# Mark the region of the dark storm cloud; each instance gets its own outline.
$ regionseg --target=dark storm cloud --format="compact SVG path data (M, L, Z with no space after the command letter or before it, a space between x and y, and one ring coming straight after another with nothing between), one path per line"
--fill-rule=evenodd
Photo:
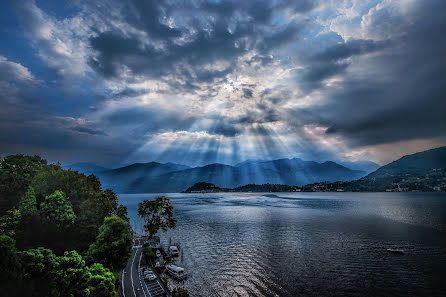
M326 49L322 52L313 56L310 61L323 62L331 62L340 60L348 58L352 56L365 54L381 50L390 44L387 40L382 41L366 40L358 39L354 39L343 43L336 44Z
M127 134L128 137L136 139L142 139L150 135L167 131L188 130L197 119L196 117L187 115L180 111L173 111L163 110L159 108L153 108L146 106L137 106L133 107L124 108L108 113L101 119L106 125L111 127L114 129L122 131Z
M347 63L333 63L316 63L312 64L305 69L301 75L303 83L304 82L314 83L318 83L323 80L331 77L340 73L344 72L348 65ZM320 86L317 84L312 87L314 88Z
M299 81L304 91L310 92L321 87L321 82L324 80L340 74L344 73L350 64L350 63L345 60L351 57L363 55L383 50L390 45L390 40L378 41L357 39L353 39L342 43L335 44L312 56L305 60L306 66L304 70L298 72Z
M126 88L112 96L118 99L128 97L137 97L148 93L147 90L138 90L130 88Z
M76 126L71 128L74 131L86 134L93 135L107 135L104 131L97 129L87 127L83 126Z
M325 118L326 123L332 123L326 133L343 135L355 146L369 145L422 138L446 136L446 118L444 114L446 107L446 55L446 40L438 36L446 29L446 3L441 1L424 1L414 9L414 15L407 16L414 21L408 23L405 27L399 26L390 46L378 54L365 61L365 69L371 73L357 77L354 72L346 75L345 80L339 83L336 88L329 88L325 90L327 99L326 104L309 109ZM324 56L331 57L343 57L351 54L351 50L338 49ZM374 23L385 23L387 19L380 19L381 14L372 19Z
M249 99L250 98L253 96L253 92L252 90L247 88L243 88L242 91L243 91L243 95L244 97Z
M238 135L242 133L244 131L238 126L230 123L230 122L220 118L215 126L210 129L209 128L209 133L215 135L222 135L228 137L233 137Z
M172 5L163 1L144 1L131 0L113 5L122 17L123 27L130 27L143 31L153 43L149 43L140 34L124 33L117 28L111 27L108 31L99 32L90 39L91 46L96 52L96 56L90 60L91 67L106 78L119 78L125 67L135 74L159 79L163 76L174 75L175 79L170 78L165 82L191 90L196 89L199 82L211 82L230 73L235 66L234 62L236 58L254 49L258 51L259 57L265 64L268 60L262 55L297 39L300 33L302 24L290 23L278 26L272 21L272 14L277 6L268 1L245 2L231 1L213 2L201 1L197 4L182 2ZM230 63L225 69L216 71L203 68L204 65L224 60ZM179 28L170 28L161 19L171 16L175 18ZM100 15L106 13L95 5L91 5L87 8ZM175 80L188 81L188 85L178 84ZM284 3L279 7L289 7L290 3ZM201 10L201 14L196 13Z

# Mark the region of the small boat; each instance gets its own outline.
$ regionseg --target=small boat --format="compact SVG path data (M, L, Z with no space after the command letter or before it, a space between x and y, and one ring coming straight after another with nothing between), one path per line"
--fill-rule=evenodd
M171 264L167 265L166 266L166 272L175 278L181 280L185 279L187 277L187 273L185 272L184 268L174 265Z
M404 250L400 249L389 248L386 250L390 253L397 254L404 254Z
M174 257L179 255L179 251L177 246L173 245L169 247L169 252L170 256L173 256Z

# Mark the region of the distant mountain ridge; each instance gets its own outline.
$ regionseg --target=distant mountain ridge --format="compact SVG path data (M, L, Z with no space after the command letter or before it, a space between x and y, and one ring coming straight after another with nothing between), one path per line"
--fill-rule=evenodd
M305 161L298 158L271 160L247 160L232 166L218 163L192 168L188 166L172 163L160 163L156 162L142 163L137 163L114 169L109 169L89 163L77 163L63 167L89 174L93 173L99 177L104 187L112 189L119 193L170 192L178 192L183 191L197 183L209 183L214 184L216 188L243 189L247 184L250 191L263 185L271 186L278 185L300 186L303 191L335 191L339 190L350 191L369 191L404 190L408 189L426 191L439 190L446 190L446 146L435 149L408 155L386 165L367 175L368 172L379 165L370 161L348 162L342 162L338 163L330 161L320 163L312 161ZM355 170L351 168L361 168L364 170Z
M170 192L181 192L197 182L207 182L223 188L234 188L249 184L284 184L296 186L319 181L338 181L353 180L366 175L366 171L352 170L336 163L329 161L321 163L294 158L292 159L281 159L269 161L255 160L248 160L233 166L218 163L192 168L188 166L171 163L164 164L156 162L138 163L115 169L95 173L100 179L103 185L114 190L119 193Z
M63 165L62 168L67 170L69 169L83 173L87 175L92 174L103 171L110 170L110 168L99 166L95 164L84 162L79 162L73 164L67 165Z
M368 174L376 170L382 166L374 162L368 161L339 161L341 162L336 162L339 164L350 169L355 170L359 170L364 171Z
M369 191L373 192L386 191L396 191L400 192L411 191L446 191L446 146L405 156L382 167L364 177L354 181L327 183L318 183L306 185L303 189L305 191L337 191L338 189L344 191Z
M374 172L365 177L367 179L377 178L381 178L389 176L402 176L406 175L417 176L421 176L434 169L446 169L446 146L437 148L404 156L403 157L384 166L383 166Z

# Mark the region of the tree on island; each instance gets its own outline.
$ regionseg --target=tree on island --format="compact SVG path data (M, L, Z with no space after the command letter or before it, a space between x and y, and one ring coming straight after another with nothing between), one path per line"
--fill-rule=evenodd
M168 198L164 196L160 196L152 200L145 200L139 203L138 208L138 215L143 218L146 224L144 226L145 231L149 233L149 238L152 238L160 229L166 231L169 229L174 229L176 226L176 218L173 217L173 207L170 202Z

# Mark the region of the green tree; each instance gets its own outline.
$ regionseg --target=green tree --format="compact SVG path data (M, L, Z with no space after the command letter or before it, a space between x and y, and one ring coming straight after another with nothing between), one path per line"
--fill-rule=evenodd
M19 210L22 215L29 215L36 214L37 212L37 203L34 188L31 186L29 186L27 191L21 199L19 203Z
M55 191L52 195L45 197L45 200L41 203L40 208L40 212L43 218L55 225L59 228L68 227L75 223L76 216L73 210L70 202L65 198L65 194L61 191Z
M181 287L177 287L173 289L172 293L172 297L189 297L189 293L188 293L187 289Z
M155 256L155 254L154 254L152 249L149 243L144 243L142 247L143 254L148 258L154 258Z
M20 260L22 264L26 285L22 289L22 296L39 296L60 297L64 296L79 297L117 297L115 286L115 277L111 272L100 264L96 263L89 267L85 265L85 262L79 254L75 251L66 251L63 256L58 257L53 254L51 250L40 247L41 248L31 249L23 252L19 252Z
M7 211L6 214L0 217L0 235L6 235L10 237L14 238L16 234L18 224L19 224L21 217L20 211L14 208L12 209Z
M30 249L26 251L22 251L18 253L20 258L25 275L31 277L41 275L45 275L49 273L54 269L56 261L56 257L51 250L43 247L37 247L39 248Z
M25 193L34 176L48 163L43 159L38 156L26 156L22 154L18 154L16 155L11 155L6 157L0 161L0 214L17 205L21 196Z
M132 240L125 223L121 218L114 216L116 217L109 217L105 218L104 223L100 228L95 242L90 247L87 254L91 262L96 262L104 264L107 267L114 271L125 267L132 253Z
M66 251L63 256L57 257L55 263L54 268L49 275L52 282L52 286L51 294L56 297L63 296L88 296L88 289L87 289L90 276L88 269L85 264L85 262L79 254L75 251Z
M98 263L94 263L88 270L91 276L88 282L88 287L89 297L117 297L118 295L115 289L115 278L112 272L108 269L103 267L103 265Z
M172 229L176 227L176 218L173 217L173 207L170 202L168 198L164 196L160 196L152 200L144 200L138 204L138 215L142 217L146 223L144 226L145 231L149 233L149 238L151 238L160 230L167 231L168 229Z
M64 235L65 249L75 249L83 254L95 240L98 234L99 227L103 224L105 217L112 216L118 205L117 195L110 190L103 191L99 180L93 175L86 176L76 171L62 169L59 164L52 164L44 167L34 178L32 184L35 190L38 204L44 200L46 196L51 194L57 190L63 191L71 204L76 217L76 224L71 227L70 232ZM57 249L52 241L47 240L45 246ZM60 252L59 247L56 251Z
M6 280L9 280L17 277L17 275L19 268L19 260L17 256L17 253L14 239L6 235L0 235L0 271L1 279L0 283Z
M125 221L125 222L129 223L130 219L129 220L128 214L127 207L121 204L120 204L114 212L114 215L119 217Z
M17 296L53 296L49 294L50 293L53 285L52 274L55 268L57 257L53 254L51 250L41 247L36 248L23 251L18 253L22 269L22 276L26 285L15 289L18 291L16 292Z

